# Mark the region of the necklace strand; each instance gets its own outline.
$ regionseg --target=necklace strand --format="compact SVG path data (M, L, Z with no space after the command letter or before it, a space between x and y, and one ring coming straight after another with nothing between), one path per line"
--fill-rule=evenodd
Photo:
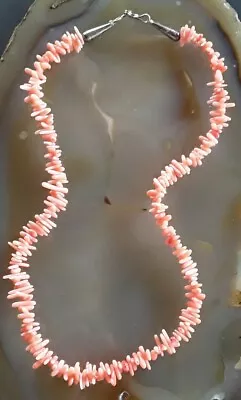
M34 65L34 69L26 68L25 72L30 76L29 82L21 86L21 90L29 92L24 101L32 107L31 117L35 119L38 128L35 133L41 137L47 151L44 157L47 161L45 170L51 177L49 181L41 183L43 187L48 190L48 195L44 203L45 207L42 213L37 215L22 228L19 239L8 244L14 249L8 268L9 272L4 278L10 280L13 285L13 289L9 291L7 298L13 300L12 307L18 309L18 318L21 322L21 336L27 344L26 350L31 353L36 360L33 365L35 369L43 365L48 365L52 376L62 377L70 385L79 384L81 389L102 380L114 385L122 378L123 372L133 375L138 368L151 369L151 362L167 353L171 355L175 353L182 341L188 342L194 332L194 327L201 323L200 312L205 296L202 291L202 285L198 281L198 272L197 265L191 258L192 251L182 244L180 237L169 223L172 218L170 214L166 214L167 206L162 202L168 187L190 172L192 167L200 166L203 160L217 143L220 135L231 119L226 114L227 108L233 107L235 103L228 103L229 98L223 78L223 74L227 68L224 63L224 59L213 49L212 43L196 32L194 27L190 28L186 25L180 30L180 46L190 43L200 48L207 56L213 75L213 82L207 84L213 87L213 92L208 104L214 108L210 113L210 128L206 135L199 137L201 145L193 149L187 157L182 155L180 161L173 160L161 173L159 177L153 180L154 188L146 193L151 200L151 211L164 236L166 245L172 248L173 253L180 265L182 277L186 282L185 288L186 308L181 310L178 327L170 335L163 329L159 335L154 335L155 346L150 350L140 346L137 351L127 356L121 361L114 360L110 363L100 362L98 366L87 362L82 369L79 362L71 366L54 354L49 345L49 340L43 338L40 332L40 324L35 319L34 309L36 304L33 297L34 288L30 281L30 275L24 270L30 267L28 260L31 255L40 236L48 236L50 232L56 225L52 220L57 218L59 213L65 210L67 205L66 195L69 191L65 186L68 182L64 167L61 159L61 150L57 143L57 135L54 125L54 116L51 110L43 100L44 94L41 87L46 81L45 71L50 70L52 63L60 63L61 57L74 51L79 53L84 45L84 39L76 27L74 33L66 32L59 41L48 43L46 52L42 55L37 55Z

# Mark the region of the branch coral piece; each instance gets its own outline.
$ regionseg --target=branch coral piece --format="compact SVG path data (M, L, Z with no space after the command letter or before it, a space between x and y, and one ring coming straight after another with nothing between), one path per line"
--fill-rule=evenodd
M18 318L21 322L21 336L27 344L26 350L33 355L36 361L33 365L35 369L46 364L50 369L52 376L62 377L69 385L78 384L82 389L103 380L115 386L125 372L133 376L138 368L151 369L151 362L167 353L171 355L175 354L182 341L188 342L194 332L194 327L201 323L200 312L205 295L202 291L202 285L198 281L198 272L197 265L191 258L192 251L182 244L180 237L169 223L172 217L166 213L167 206L162 202L168 187L190 172L192 167L200 166L203 160L217 143L220 135L230 120L226 113L227 108L234 107L234 103L228 103L229 98L222 75L227 69L219 53L215 52L211 43L204 38L202 34L197 34L194 27L183 26L180 32L180 46L190 43L200 48L206 55L213 73L213 82L207 84L213 87L213 93L208 103L214 108L210 113L210 129L205 136L199 136L201 147L195 147L187 157L182 155L180 161L172 160L170 164L166 166L159 177L154 179L154 188L146 192L152 203L150 211L153 215L164 236L166 245L171 247L173 254L178 260L183 278L186 282L185 288L186 306L180 313L178 326L170 335L164 330L158 335L154 335L154 345L151 350L141 347L121 361L114 360L110 363L101 362L97 366L89 362L81 369L79 361L72 367L53 353L49 345L49 340L43 338L40 332L40 324L35 319L34 309L36 304L33 297L34 288L30 281L30 276L26 271L30 266L28 260L31 255L40 236L48 236L50 232L56 225L52 220L57 218L58 214L66 209L67 203L66 195L69 191L65 186L68 182L64 167L61 160L61 150L57 144L57 135L54 125L54 116L50 109L42 99L44 95L41 87L46 81L45 71L50 70L52 63L60 63L61 57L74 51L79 53L84 45L84 39L76 27L74 33L66 33L62 36L60 41L56 40L54 44L48 43L46 52L42 56L37 55L33 70L26 67L25 71L30 77L29 82L20 87L28 93L24 101L32 107L31 117L35 119L37 126L36 134L40 135L46 148L46 171L50 176L50 180L41 184L48 191L48 195L44 203L45 207L42 213L37 215L22 228L19 239L8 244L14 249L8 268L9 272L4 278L10 280L13 285L13 289L9 291L7 298L13 300L12 307L18 309Z

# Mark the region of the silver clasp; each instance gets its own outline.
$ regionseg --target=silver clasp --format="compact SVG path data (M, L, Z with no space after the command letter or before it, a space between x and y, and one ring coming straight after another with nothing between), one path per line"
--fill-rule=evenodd
M105 32L112 28L117 23L127 16L131 18L136 19L146 24L149 24L153 26L163 34L173 41L177 41L180 40L180 33L177 31L171 28L161 24L153 20L150 15L146 13L142 14L137 14L130 10L125 10L125 12L119 16L114 19L109 21L105 24L92 28L88 30L83 33L84 40L87 42L92 40L97 37L102 35Z

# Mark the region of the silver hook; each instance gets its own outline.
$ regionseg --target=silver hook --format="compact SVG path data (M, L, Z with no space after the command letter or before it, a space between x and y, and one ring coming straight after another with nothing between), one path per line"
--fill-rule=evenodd
M144 23L152 23L153 21L151 17L148 13L139 14L132 12L134 11L129 10L125 10L125 14L130 17L136 19L137 19Z

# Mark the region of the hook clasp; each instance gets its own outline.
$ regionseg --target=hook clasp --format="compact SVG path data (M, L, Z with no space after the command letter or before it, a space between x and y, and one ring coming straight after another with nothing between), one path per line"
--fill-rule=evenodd
M112 20L111 20L105 24L99 26L88 30L83 33L84 40L88 42L89 41L101 35L105 32L112 28L117 23L127 16L131 18L136 19L146 24L149 24L156 28L157 30L170 39L174 41L180 41L180 33L172 28L165 26L158 22L154 21L148 13L138 14L130 10L125 10L125 12L119 16Z
M151 23L152 21L152 20L151 16L147 13L139 14L135 13L131 10L125 10L125 14L129 17L135 19L136 19L144 23Z

